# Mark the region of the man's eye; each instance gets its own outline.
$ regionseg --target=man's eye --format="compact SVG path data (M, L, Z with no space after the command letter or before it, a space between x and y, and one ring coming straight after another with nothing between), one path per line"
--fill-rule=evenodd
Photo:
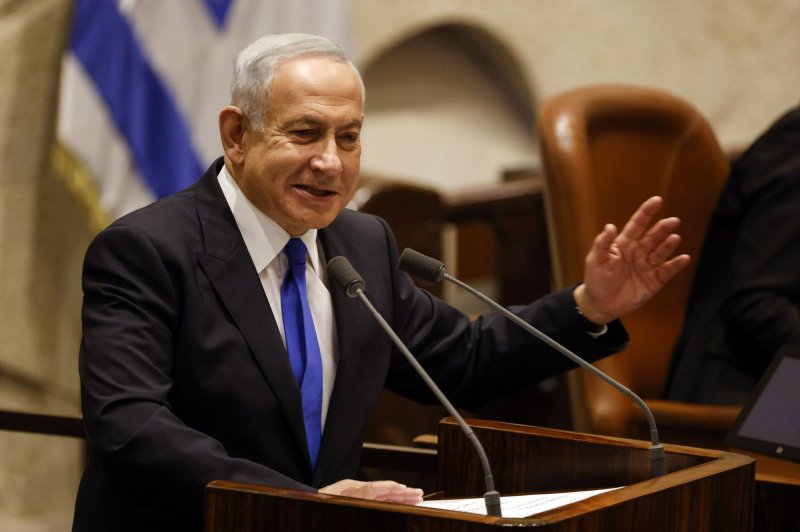
M346 133L342 135L341 136L341 137L344 141L349 142L354 142L358 140L360 136L356 133Z
M314 131L310 129L303 129L301 130L297 130L293 133L298 137L307 138L312 137L314 133Z

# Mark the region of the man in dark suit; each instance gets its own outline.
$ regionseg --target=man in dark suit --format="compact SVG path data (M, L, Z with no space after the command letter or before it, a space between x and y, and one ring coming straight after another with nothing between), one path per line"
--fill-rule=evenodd
M800 344L800 219L796 213L800 202L800 107L795 107L780 118L751 145L734 164L711 219L697 270L682 332L675 346L667 395L670 399L703 403L740 405L745 403L777 351L783 346Z
M486 400L570 368L572 364L498 315L487 315L474 322L416 286L397 267L397 254L391 231L381 219L345 209L358 180L364 90L359 74L340 49L323 38L295 34L265 37L243 51L236 60L231 105L221 111L219 122L224 154L194 186L122 218L97 236L87 251L83 274L84 298L80 369L89 458L77 498L74 530L201 530L203 488L210 480L223 479L407 503L419 502L421 491L389 481L363 482L352 480L359 463L363 432L379 392L384 387L424 403L435 399L362 305L328 286L324 262L336 256L346 256L366 282L366 295L457 406L472 408ZM515 311L573 350L594 360L623 348L628 337L617 318L640 306L690 260L685 255L670 258L679 241L674 218L663 219L648 228L661 200L654 197L644 203L621 232L608 225L598 236L588 256L585 282ZM282 249L300 239L307 251L304 277L318 354L304 362L320 377L316 421L322 428L321 441L312 440L303 379L294 374L283 289L292 270Z

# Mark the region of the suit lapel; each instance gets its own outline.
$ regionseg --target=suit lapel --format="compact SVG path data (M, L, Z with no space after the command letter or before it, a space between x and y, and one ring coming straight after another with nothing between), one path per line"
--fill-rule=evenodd
M197 185L197 210L204 237L205 251L197 257L203 270L248 344L269 385L282 408L294 433L297 445L302 449L310 468L302 411L302 400L292 372L280 333L241 235L217 181L217 176L222 164L219 159ZM363 391L359 380L364 349L368 342L363 331L375 331L373 318L361 302L348 297L336 287L330 287L337 332L339 360L333 391L331 396L316 470L313 475L313 485L324 485L347 458L361 437L365 420L352 418L352 405L364 402ZM325 255L328 260L338 255L347 255L346 246L334 229L324 229L319 233Z
M339 360L334 386L330 400L317 467L314 473L314 485L323 485L329 483L332 470L339 466L353 447L354 441L362 437L362 428L360 424L363 420L353 418L352 405L363 403L362 389L359 382L360 359L366 344L365 331L374 331L374 320L361 301L348 297L337 287L331 284L330 288L337 332ZM323 229L319 233L326 259L327 261L339 255L346 255L338 235L333 229Z
M198 255L200 265L248 344L269 385L282 408L296 437L298 445L303 449L310 466L303 420L301 396L292 372L280 333L242 237L217 181L217 174L221 168L221 161L217 161L199 182L197 192L197 212L204 236L205 252Z

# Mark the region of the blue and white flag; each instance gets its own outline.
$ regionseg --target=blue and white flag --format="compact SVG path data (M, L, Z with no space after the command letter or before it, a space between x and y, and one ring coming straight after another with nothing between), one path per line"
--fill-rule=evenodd
M134 209L179 190L196 181L211 162L222 153L217 123L219 110L229 103L229 90L234 58L239 49L269 33L298 32L322 34L349 49L349 0L76 0L68 48L63 61L56 147L53 154L56 170L90 211L94 225L99 227Z

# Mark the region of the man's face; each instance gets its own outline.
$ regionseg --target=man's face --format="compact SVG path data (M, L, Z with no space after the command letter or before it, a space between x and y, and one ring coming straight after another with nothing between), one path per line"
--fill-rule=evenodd
M356 189L360 164L360 132L363 119L362 88L356 73L346 64L323 58L302 58L288 61L279 66L273 79L270 102L265 114L265 133L259 133L246 125L244 151L240 167L234 176L241 190L254 205L277 222L292 236L297 236L312 228L323 228L330 224L349 201Z

